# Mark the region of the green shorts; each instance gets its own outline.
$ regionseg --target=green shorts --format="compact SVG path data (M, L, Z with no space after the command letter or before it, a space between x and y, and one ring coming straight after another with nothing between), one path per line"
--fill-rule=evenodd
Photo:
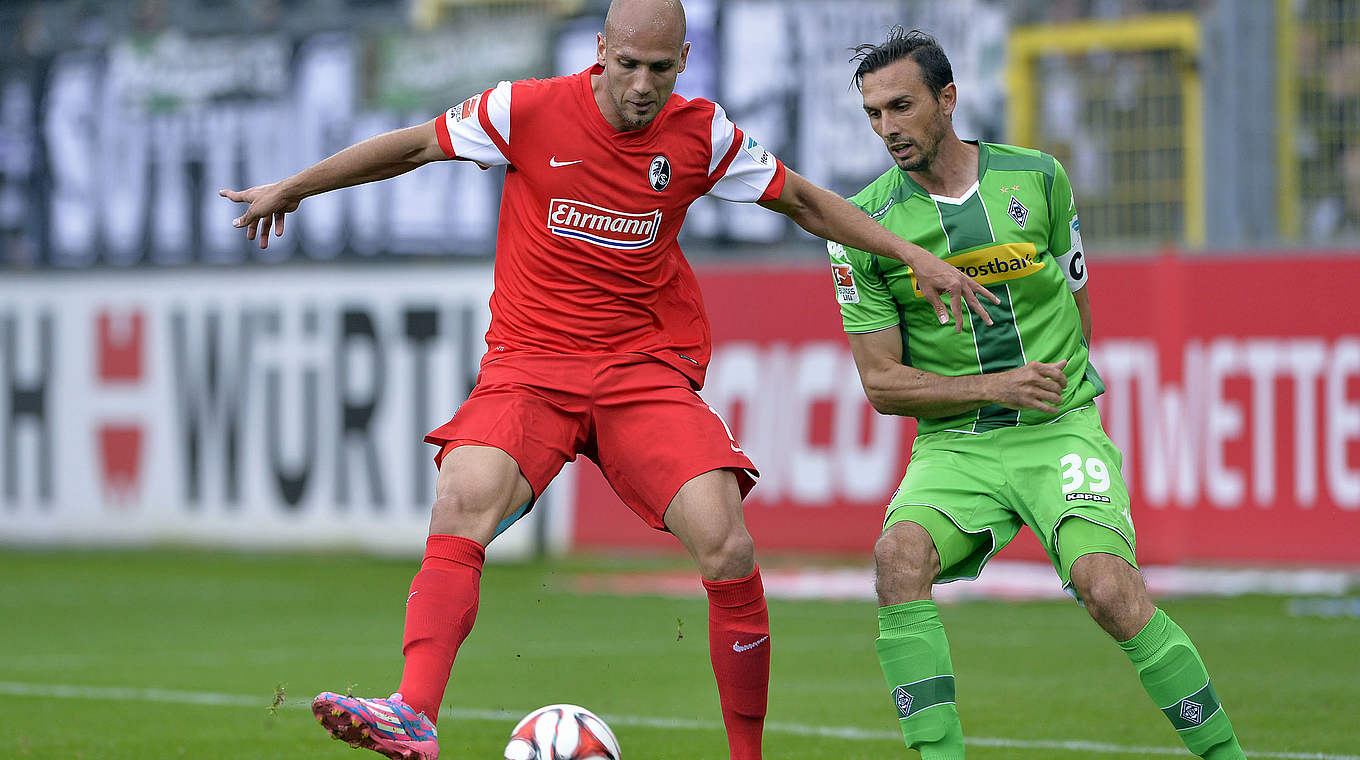
M888 506L884 529L903 520L919 524L930 533L940 557L941 571L936 583L976 578L989 559L1014 539L1023 523L1037 535L1066 589L1071 591L1070 570L1076 558L1093 552L1119 555L1136 568L1134 531L1127 491L1121 475L1122 456L1104 432L1095 406L1078 408L1048 423L997 429L981 434L942 431L917 437L903 481Z

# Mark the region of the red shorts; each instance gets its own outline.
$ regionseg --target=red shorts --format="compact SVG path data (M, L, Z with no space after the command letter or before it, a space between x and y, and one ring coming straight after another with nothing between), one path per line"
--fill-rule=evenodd
M483 444L503 450L515 460L537 498L565 463L583 454L595 462L619 497L650 526L664 531L663 514L684 482L713 469L735 469L743 498L754 485L757 472L718 414L691 388L688 379L677 370L643 354L554 355L512 354L484 364L473 391L451 420L428 434L424 440L441 447L435 458L437 466L447 451L461 444Z

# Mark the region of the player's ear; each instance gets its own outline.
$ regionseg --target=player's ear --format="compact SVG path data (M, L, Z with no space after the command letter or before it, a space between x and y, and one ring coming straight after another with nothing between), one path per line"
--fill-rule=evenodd
M606 45L604 33L597 33L597 63L602 66L606 65Z
M690 41L685 41L682 46L677 73L682 73L685 69L688 53L690 49Z
M946 118L951 117L957 102L957 91L954 83L950 82L942 88L937 99L940 105L942 111Z

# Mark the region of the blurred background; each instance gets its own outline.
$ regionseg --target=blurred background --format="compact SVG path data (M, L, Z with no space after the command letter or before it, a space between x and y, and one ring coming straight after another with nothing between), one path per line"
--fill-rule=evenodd
M395 551L419 549L434 472L420 436L452 414L472 384L481 351L502 172L449 161L385 182L313 197L264 252L229 225L239 211L216 191L277 180L367 136L422 121L501 80L574 72L590 65L606 1L338 0L31 2L0 3L0 429L0 540L19 543L142 544L169 540L244 546L354 546ZM1102 401L1107 428L1124 450L1149 560L1360 564L1360 383L1354 293L1360 278L1360 3L1354 0L959 2L691 0L686 7L693 50L678 91L719 100L742 127L800 172L849 196L892 164L860 110L847 50L901 23L935 33L952 59L960 95L955 127L961 136L1037 147L1058 156L1071 175L1094 274L1097 365L1111 389ZM717 342L706 393L764 471L750 517L768 549L867 552L910 445L912 423L870 413L839 331L822 245L776 213L704 198L688 214L683 239L706 290ZM536 518L495 550L513 555L656 542L617 508L591 466L569 468Z
M240 210L216 192L275 181L369 135L424 121L501 80L579 72L592 63L605 0L5 0L0 3L0 578L0 615L20 622L0 634L0 696L14 720L0 725L0 745L24 757L142 757L147 745L202 758L325 754L301 710L261 731L256 720L268 704L357 681L363 693L387 693L399 668L400 601L423 548L435 473L423 434L449 418L471 389L482 353L502 171L443 161L393 180L308 199L264 252L229 225ZM1139 558L1154 595L1194 632L1253 757L1356 759L1360 727L1341 716L1355 700L1360 544L1360 0L687 0L690 55L678 92L718 100L740 126L797 171L848 196L893 166L851 87L850 49L900 24L934 33L951 58L959 91L958 135L1039 148L1060 158L1071 177L1090 263L1095 363L1109 389L1099 402L1134 501ZM747 504L779 640L768 747L798 758L884 757L901 748L873 659L872 545L908 457L915 424L869 408L842 333L824 246L775 213L703 198L690 210L681 240L705 290L715 343L705 394L763 473ZM517 717L547 701L580 701L602 713L641 758L722 757L725 750L707 671L701 587L677 543L640 525L587 462L569 464L528 517L491 545L484 612L448 696L464 756L492 756ZM951 628L971 757L1174 756L1177 745L1153 710L1133 717L1124 705L1145 702L1124 661L1063 597L1037 543L1026 532L976 582L939 587ZM143 712L170 708L193 730L166 740ZM1050 677L1099 679L1103 700ZM346 644L318 648L317 632L343 631ZM99 703L98 709L71 728L70 706Z

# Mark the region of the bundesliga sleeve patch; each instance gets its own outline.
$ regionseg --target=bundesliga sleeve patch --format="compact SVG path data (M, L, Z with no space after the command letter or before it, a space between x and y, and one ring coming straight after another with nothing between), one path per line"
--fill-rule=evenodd
M449 109L448 114L448 118L455 124L473 116L477 113L478 105L481 98L481 93L464 101L459 105Z
M831 265L836 291L837 301L842 304L855 304L860 302L854 278L853 269L848 259L848 255L843 246L833 241L829 241L827 247L832 259Z

